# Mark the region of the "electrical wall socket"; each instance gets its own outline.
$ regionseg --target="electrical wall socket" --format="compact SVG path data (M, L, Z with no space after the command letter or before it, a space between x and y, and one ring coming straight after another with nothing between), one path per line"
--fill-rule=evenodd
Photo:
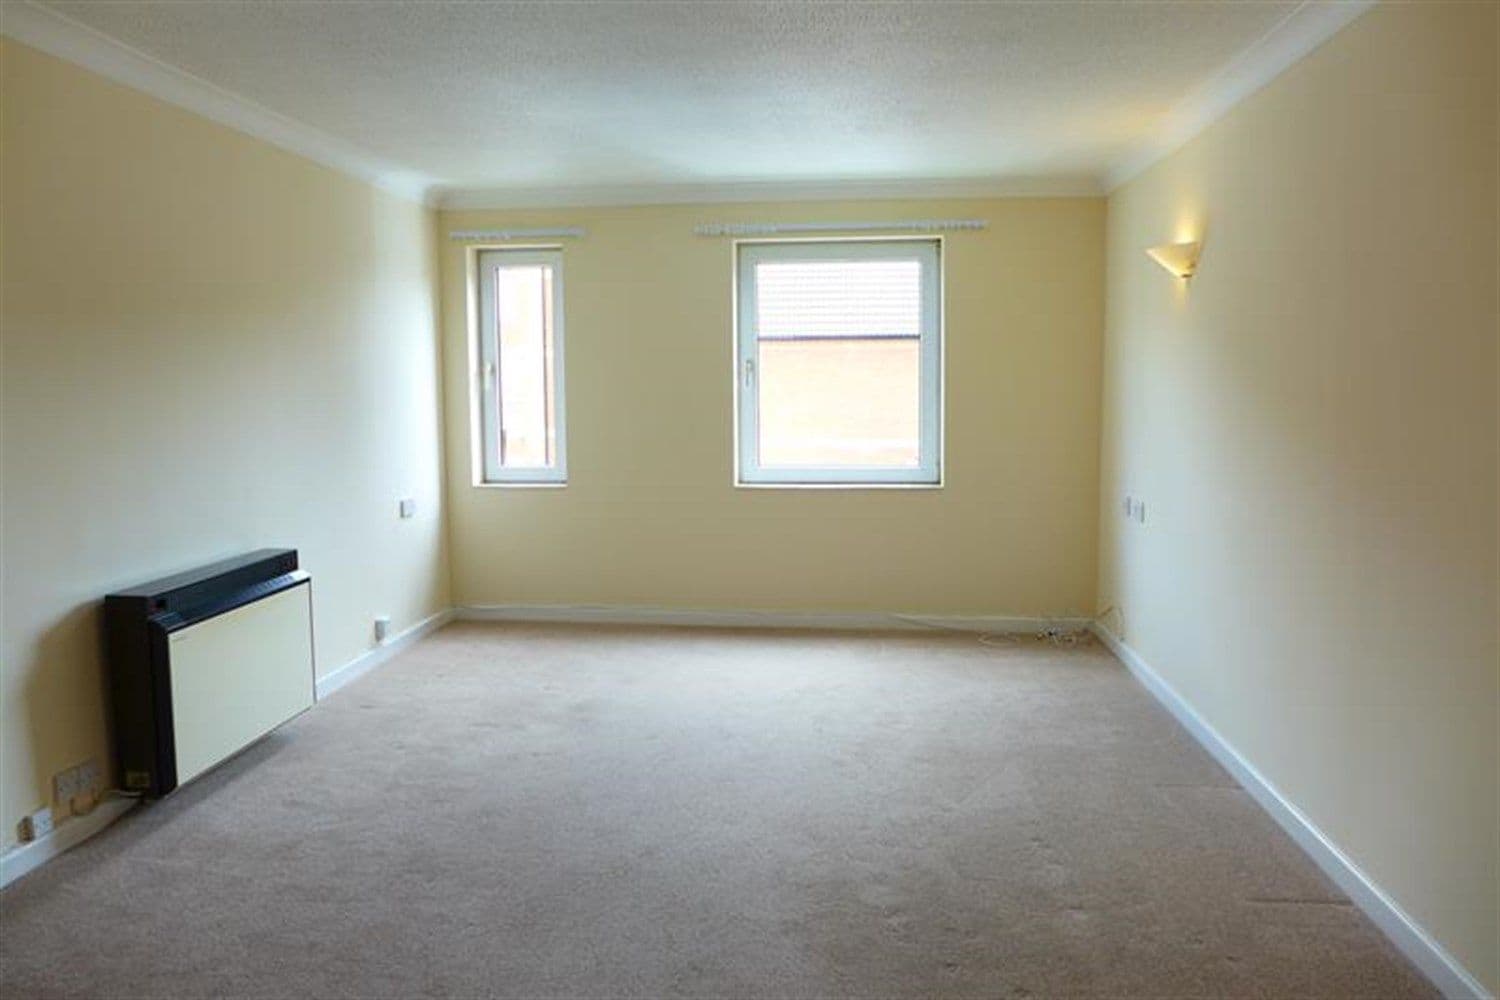
M66 807L79 792L77 768L69 768L55 774L53 780L53 787L54 801Z
M415 516L415 502L414 498L402 498L398 500L398 509L399 517L403 519L409 519Z
M91 758L80 764L55 774L53 780L54 801L65 807L70 807L73 800L79 796L95 796L101 790L101 773L97 760Z
M391 619L387 616L379 616L374 619L374 632L375 638L378 643L383 643L387 638L389 631Z
M96 759L91 758L75 768L77 777L76 782L79 794L96 795L101 789L101 774L99 765Z
M54 827L54 822L51 809L46 806L22 818L19 827L20 840L24 842L34 841L51 833Z

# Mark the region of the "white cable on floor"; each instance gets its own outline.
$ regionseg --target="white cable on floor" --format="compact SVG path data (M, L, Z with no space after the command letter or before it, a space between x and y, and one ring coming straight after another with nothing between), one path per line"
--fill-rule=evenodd
M888 617L906 624L916 624L930 629L960 633L968 635L975 635L977 630L923 618L919 616L889 613ZM982 645L998 647L1014 646L1017 641L1017 633L1006 633L986 631L978 631L976 640Z

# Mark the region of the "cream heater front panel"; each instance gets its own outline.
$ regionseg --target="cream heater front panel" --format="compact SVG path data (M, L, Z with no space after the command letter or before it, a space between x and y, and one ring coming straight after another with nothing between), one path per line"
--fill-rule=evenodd
M177 783L187 782L314 704L314 675L310 584L304 583L171 633L168 637L172 720L176 751Z

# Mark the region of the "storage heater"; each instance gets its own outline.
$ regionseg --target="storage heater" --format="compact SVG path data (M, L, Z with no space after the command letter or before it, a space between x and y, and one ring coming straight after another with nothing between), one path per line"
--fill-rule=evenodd
M296 549L264 549L113 594L105 598L105 627L112 686L116 745L123 787L152 797L162 796L231 756L313 705L315 698L310 576L299 569Z

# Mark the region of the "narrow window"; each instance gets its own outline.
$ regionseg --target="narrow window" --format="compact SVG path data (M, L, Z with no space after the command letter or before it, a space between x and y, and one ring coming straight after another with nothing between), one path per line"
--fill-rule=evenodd
M747 484L936 484L940 483L941 385L939 243L935 240L744 243L738 247L738 480Z
M485 482L514 483L561 483L566 481L561 252L554 250L492 250L479 252L479 331L483 466Z

